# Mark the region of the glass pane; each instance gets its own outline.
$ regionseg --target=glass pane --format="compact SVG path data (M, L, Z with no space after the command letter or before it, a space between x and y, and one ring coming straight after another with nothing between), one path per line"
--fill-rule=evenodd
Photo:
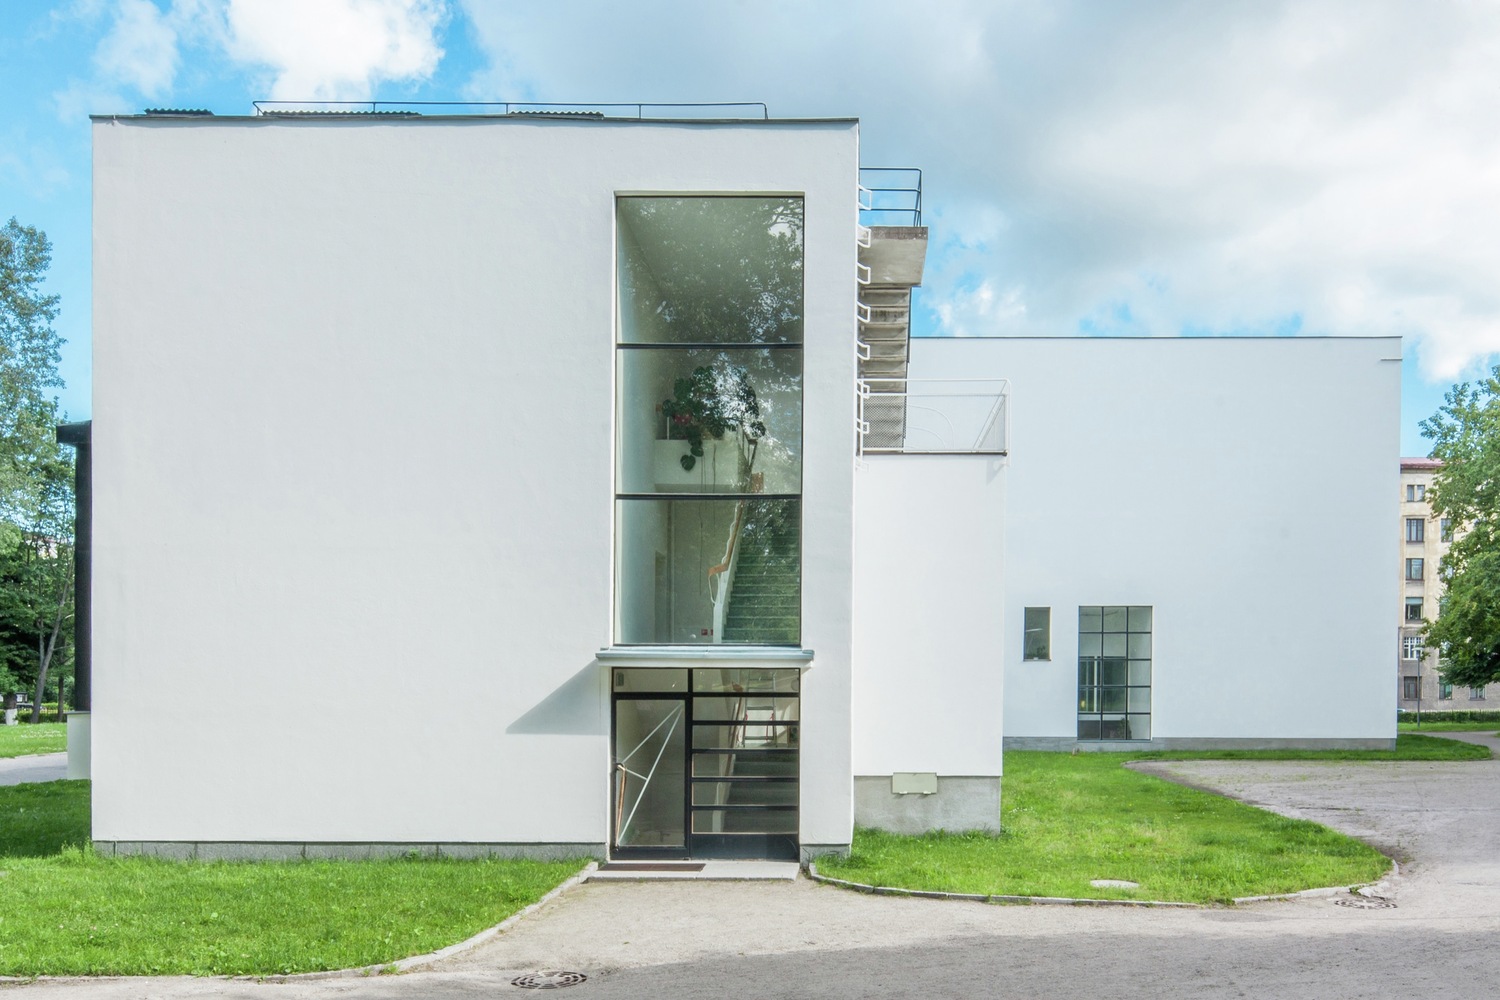
M1129 631L1140 631L1150 632L1152 628L1152 608L1148 606L1131 606L1129 610Z
M794 782L750 781L733 782L695 782L692 787L692 802L694 806L759 805L796 806L798 802L798 784Z
M1101 722L1097 717L1085 718L1080 717L1078 721L1078 740L1101 740Z
M1125 738L1137 740L1151 739L1150 726L1150 715L1130 715L1128 721L1128 734Z
M754 723L771 721L780 722L798 722L798 699L747 695L738 697L699 697L694 699L693 713L695 722L714 721L724 721Z
M1098 677L1099 669L1097 657L1080 657L1079 664L1079 683L1081 687L1098 683Z
M1100 689L1101 709L1106 712L1125 712L1127 705L1127 688L1121 687L1105 687Z
M1133 687L1129 689L1128 708L1129 712L1150 712L1150 689L1146 687Z
M1102 655L1103 647L1103 638L1098 632L1093 633L1084 633L1079 635L1079 657L1088 656L1096 657Z
M616 636L621 644L740 644L795 645L800 641L800 503L795 500L630 499L616 501L617 533Z
M694 690L698 692L798 692L800 683L800 669L698 668L693 671Z
M1080 687L1078 708L1080 712L1096 712L1100 710L1099 695L1099 689L1095 686Z
M794 810L738 810L694 809L692 830L694 834L726 833L764 834L768 833L795 834L798 830L798 813Z
M801 343L803 322L803 207L801 198L729 197L630 197L618 199L620 341L626 343Z
M1127 653L1127 642L1125 633L1105 633L1102 638L1103 655L1107 657L1125 657Z
M693 753L692 773L694 777L781 777L794 778L798 776L798 760L796 751L764 751L753 753Z
M1127 607L1104 607L1102 610L1103 630L1107 632L1115 631L1122 632L1127 631Z
M615 702L614 832L616 845L635 847L656 846L671 847L684 846L685 809L683 791L685 764L685 704L677 700L619 700Z
M795 725L776 725L768 723L719 724L693 725L693 749L728 749L793 748L797 746L799 726Z
M1050 660L1050 608L1024 608L1024 619L1023 660Z
M1129 644L1128 655L1133 658L1147 659L1151 657L1151 633L1132 633L1129 637Z
M687 690L687 671L683 669L653 669L622 668L613 670L613 690L617 692L670 692Z
M1129 664L1129 671L1128 682L1133 685L1149 685L1151 677L1151 662L1147 660L1132 660Z
M1101 607L1079 607L1079 632L1097 632L1101 630Z
M1127 671L1126 662L1123 658L1115 659L1106 658L1100 661L1100 683L1104 685L1123 685L1127 683Z
M678 350L619 350L619 406L617 453L618 493L799 493L801 489L802 351L789 350Z

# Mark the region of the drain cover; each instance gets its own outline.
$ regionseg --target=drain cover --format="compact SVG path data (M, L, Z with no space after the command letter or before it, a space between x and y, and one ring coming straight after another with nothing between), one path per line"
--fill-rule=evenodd
M511 981L512 985L520 988L533 989L550 989L566 987L577 985L586 981L586 975L577 972L557 971L544 971L521 976Z
M1356 894L1340 897L1333 900L1335 905L1351 908L1362 909L1394 909L1398 905L1393 901L1384 897Z

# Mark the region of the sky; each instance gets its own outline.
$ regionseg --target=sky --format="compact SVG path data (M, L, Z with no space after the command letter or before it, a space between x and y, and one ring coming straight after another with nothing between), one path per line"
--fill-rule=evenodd
M787 2L783 0L534 0L0 0L0 216L45 229L54 244L48 290L62 296L63 405L72 420L89 416L90 115L175 106L248 115L255 99L606 102L765 101L774 117L860 117L863 164L922 167L930 252L913 326L917 335L1280 336L1403 336L1402 454L1428 453L1417 428L1453 382L1481 376L1500 357L1500 4L1492 0L1087 0Z

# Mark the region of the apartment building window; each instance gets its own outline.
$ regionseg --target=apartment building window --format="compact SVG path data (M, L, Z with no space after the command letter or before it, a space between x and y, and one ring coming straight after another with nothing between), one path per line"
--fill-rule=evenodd
M1418 636L1404 636L1402 640L1402 658L1411 661L1420 660L1423 654L1422 637Z
M1406 530L1406 541L1409 543L1422 543L1425 539L1425 520L1422 518L1408 518L1405 520Z
M1425 484L1408 484L1406 487L1406 500L1409 502L1421 502L1425 501Z
M1443 517L1440 521L1440 542L1451 542L1453 538L1451 519Z
M1029 607L1024 609L1023 660L1045 661L1050 660L1050 607Z
M1406 676L1402 678L1402 699L1409 701L1417 700L1420 696L1420 676Z
M1420 597L1409 597L1405 599L1405 621L1409 623L1421 622L1423 618L1423 599Z
M1470 700L1485 700L1486 694L1486 686L1470 687L1469 692Z
M1079 740L1141 740L1150 739L1152 644L1152 608L1148 606L1088 606L1079 608L1078 696L1077 733Z
M1419 582L1423 580L1424 562L1423 558L1409 558L1405 560L1405 580L1412 582Z
M1453 696L1453 685L1449 682L1445 680L1440 680L1438 686L1438 696L1439 700L1452 700Z

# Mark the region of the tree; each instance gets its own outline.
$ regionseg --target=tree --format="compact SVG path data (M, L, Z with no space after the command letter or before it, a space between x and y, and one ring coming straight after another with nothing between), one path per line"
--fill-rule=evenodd
M59 309L59 297L41 291L52 249L44 233L10 219L0 230L0 687L10 690L33 685L38 705L61 650L71 646L71 596L73 517L72 454L56 442L57 402L47 391L63 384L58 373L60 338L52 326Z
M1427 495L1435 517L1447 518L1455 526L1462 525L1438 569L1446 588L1437 619L1424 626L1425 643L1440 650L1443 678L1453 684L1477 687L1500 680L1500 369L1498 365L1486 380L1457 385L1448 392L1440 411L1420 425L1423 435L1433 440L1432 457L1443 462Z

